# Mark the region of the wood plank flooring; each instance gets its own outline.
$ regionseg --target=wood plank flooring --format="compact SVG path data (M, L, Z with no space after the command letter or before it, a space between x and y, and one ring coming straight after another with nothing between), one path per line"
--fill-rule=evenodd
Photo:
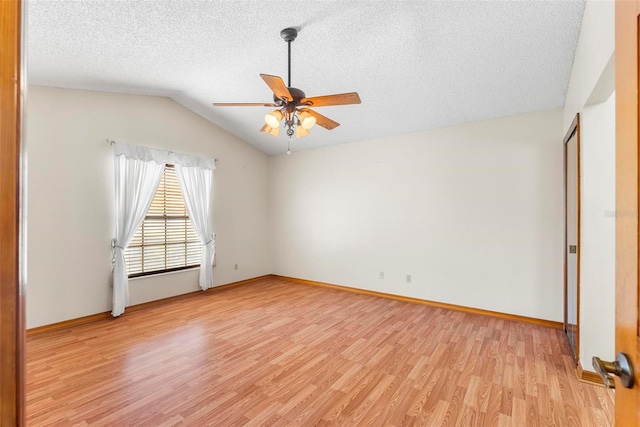
M562 332L548 328L387 299L298 284L275 278L266 279L125 315L120 318L36 334L27 338L27 422L29 426L286 426L290 425L383 426L610 426L613 422L613 393L603 388L579 382Z

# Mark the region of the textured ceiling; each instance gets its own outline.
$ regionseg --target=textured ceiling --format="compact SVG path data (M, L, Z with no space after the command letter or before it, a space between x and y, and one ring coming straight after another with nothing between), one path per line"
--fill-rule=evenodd
M30 84L82 89L168 96L270 155L285 152L287 141L283 131L277 139L259 131L269 107L212 107L211 102L272 102L272 95L258 73L280 75L287 81L287 46L278 33L290 25L299 29L298 39L292 44L292 85L312 96L357 91L363 102L359 105L316 108L319 112L342 124L332 132L315 126L308 137L291 141L294 151L548 109L563 107L584 7L583 1L260 1L197 0L70 1L34 0L28 1L28 76Z

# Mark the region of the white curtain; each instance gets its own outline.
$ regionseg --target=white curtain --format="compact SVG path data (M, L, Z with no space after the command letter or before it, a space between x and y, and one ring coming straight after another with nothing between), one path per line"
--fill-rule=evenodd
M115 317L123 314L129 298L128 279L124 254L124 250L129 244L135 233L143 221L152 201L161 179L168 154L168 152L140 146L135 146L116 142L115 149L115 185L116 237L113 242L114 256L113 287L113 302L112 315Z
M204 290L211 288L213 284L213 262L215 254L215 237L212 226L210 213L211 199L212 173L215 168L214 161L210 159L173 154L175 162L175 168L187 209L194 228L203 245L202 256L200 264L199 285Z

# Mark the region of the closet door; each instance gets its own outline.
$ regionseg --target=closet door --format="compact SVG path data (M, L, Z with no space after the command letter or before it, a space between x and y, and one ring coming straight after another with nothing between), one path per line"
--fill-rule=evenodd
M580 214L579 177L580 170L579 163L579 115L574 121L565 139L565 260L565 331L577 364L579 357L579 250L579 218Z

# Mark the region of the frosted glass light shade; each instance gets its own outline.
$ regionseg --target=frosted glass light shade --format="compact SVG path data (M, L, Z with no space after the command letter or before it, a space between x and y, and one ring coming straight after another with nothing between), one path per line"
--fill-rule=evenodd
M260 130L261 132L265 132L270 134L276 137L279 135L279 126L273 128L268 125L265 124Z
M283 117L282 113L278 110L274 110L274 111L266 115L265 116L265 123L272 128L279 128L280 122L281 121Z
M308 135L309 135L310 132L302 126L296 126L296 134L297 138L302 138Z
M303 112L301 112L299 116L300 120L301 127L307 130L313 127L316 123L316 118L304 110Z

